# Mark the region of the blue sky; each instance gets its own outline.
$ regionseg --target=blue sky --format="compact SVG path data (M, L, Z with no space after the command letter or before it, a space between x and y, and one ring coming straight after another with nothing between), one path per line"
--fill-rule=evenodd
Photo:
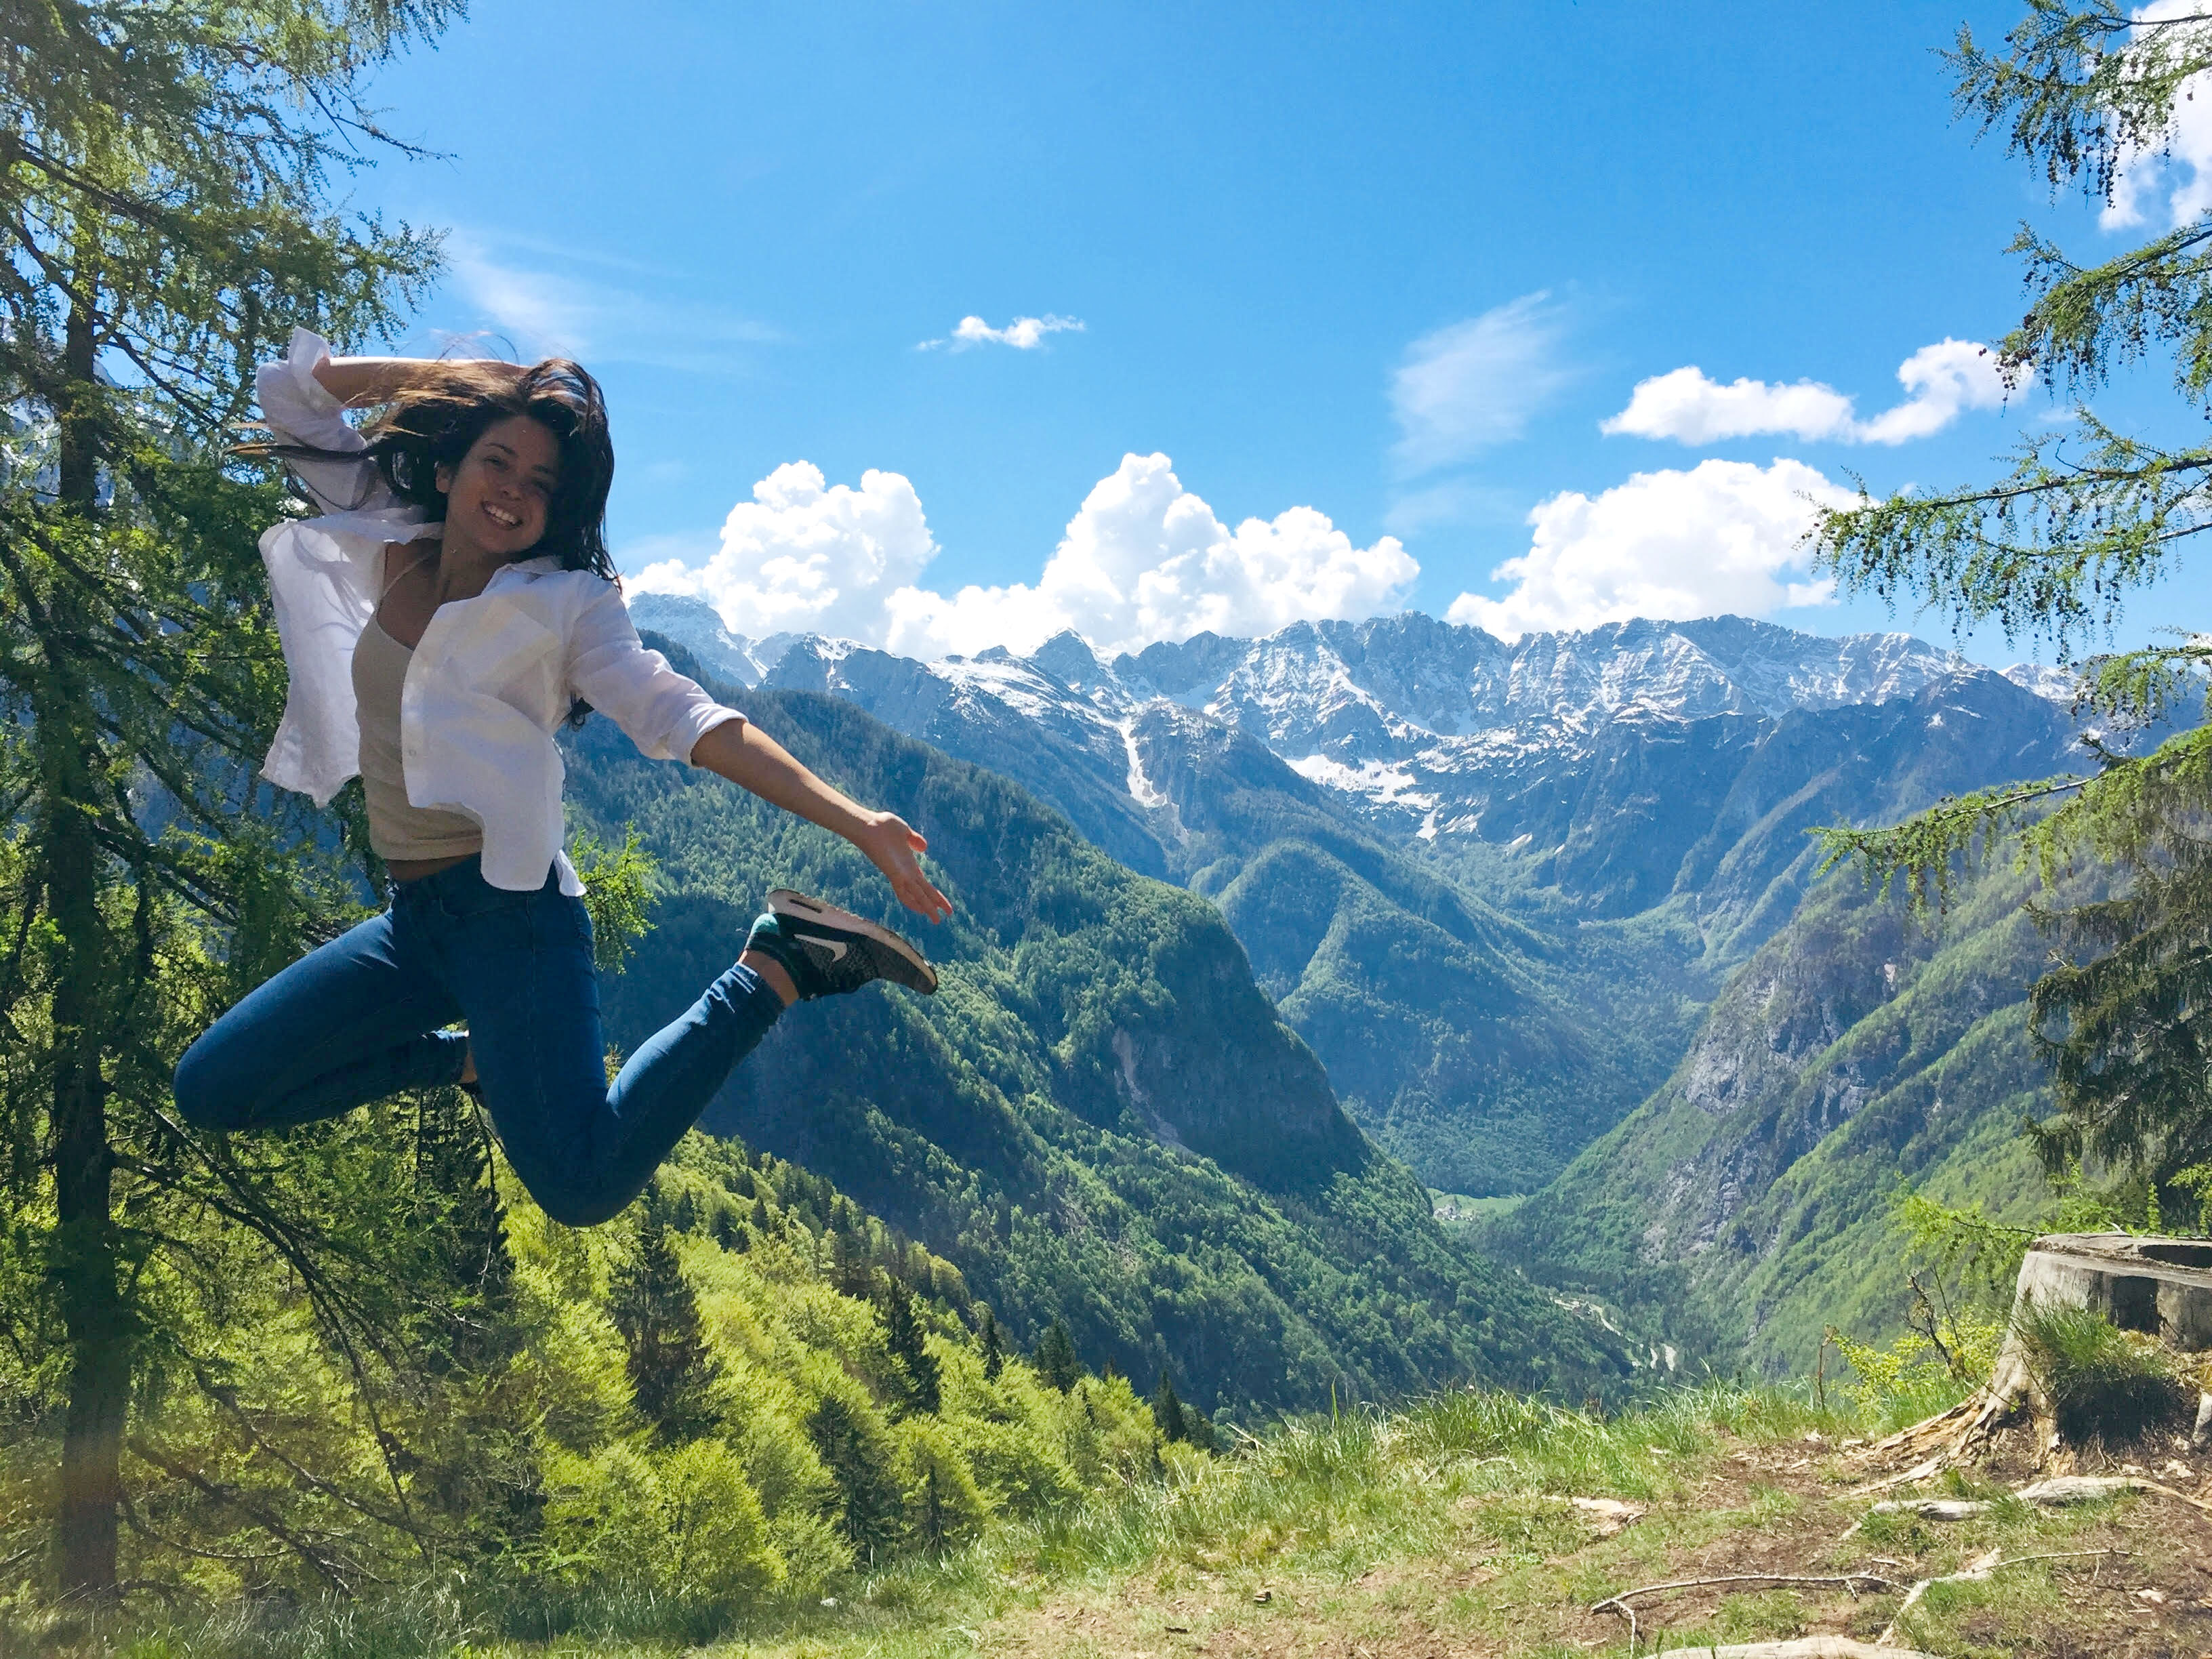
M2049 410L2037 395L1989 408L1954 354L1904 417L1899 367L1925 347L1991 339L2023 308L2016 270L2001 251L2025 216L2087 248L2123 244L2078 202L2053 205L2025 168L1953 121L1940 47L1962 19L1994 36L2013 6L1557 4L1094 6L902 3L731 7L479 0L466 21L380 76L389 125L447 159L384 164L355 183L358 202L450 230L453 267L407 343L488 330L524 355L565 349L607 383L621 458L612 526L625 568L714 599L744 632L808 624L918 650L959 648L1071 620L1103 643L1404 605L1506 628L1589 621L1641 594L1678 592L1824 632L1893 625L1878 605L1812 604L1770 546L1808 486L1969 481ZM1696 384L1607 434L1644 380L1694 366L1709 381L1819 382L1850 400L1738 398L1736 421L1796 427L1686 442L1726 410ZM2100 399L2123 421L2169 420L2154 376ZM2028 654L1978 638L1986 659Z

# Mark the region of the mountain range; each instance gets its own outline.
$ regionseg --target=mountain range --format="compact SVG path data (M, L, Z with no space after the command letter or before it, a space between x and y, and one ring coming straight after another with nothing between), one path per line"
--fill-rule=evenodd
M1722 989L1805 905L1820 860L1811 829L1891 820L1945 794L2079 766L2069 675L2030 664L1996 672L1901 633L1826 638L1741 618L1644 623L1504 641L1422 616L1298 625L1260 641L1203 635L1104 662L1071 634L1024 658L1002 651L927 663L814 635L743 641L701 602L646 594L632 607L640 623L735 680L838 696L928 744L1018 781L1120 863L1214 900L1285 1022L1312 1046L1352 1119L1434 1188L1479 1196L1537 1191L1660 1089L1687 1054Z

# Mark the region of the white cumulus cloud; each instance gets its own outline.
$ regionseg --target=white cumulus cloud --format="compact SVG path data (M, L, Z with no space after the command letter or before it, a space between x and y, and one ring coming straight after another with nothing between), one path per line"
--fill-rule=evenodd
M1465 462L1484 449L1520 438L1532 416L1573 377L1573 370L1561 360L1560 347L1569 322L1565 309L1539 291L1413 341L1391 380L1390 402L1401 434L1394 455L1401 476L1413 477Z
M1894 444L1931 434L1952 422L1964 410L1999 406L2007 393L1992 355L1978 343L1948 338L1915 351L1897 370L1905 400L1868 421L1857 418L1852 398L1810 380L1785 385L1741 378L1724 386L1692 365L1637 384L1626 409L1601 423L1604 432L1701 444L1757 434L1788 434L1806 441Z
M890 596L911 586L936 552L918 496L906 477L873 469L864 473L860 486L829 485L818 467L799 460L780 467L753 487L752 498L731 508L714 554L696 564L678 556L647 565L631 581L636 591L678 592L704 598L715 606L732 631L757 639L783 632L812 631L879 641L890 627Z
M1021 351L1036 349L1048 334L1064 331L1085 331L1086 326L1080 319L1047 313L1044 317L1018 317L1003 328L991 327L981 315L964 316L949 336L921 342L916 349L926 350L948 347L956 352L988 343L1003 344Z
M1807 380L1784 385L1740 378L1729 385L1715 381L1692 365L1638 382L1627 408L1601 423L1605 434L1673 439L1692 445L1759 434L1788 433L1806 440L1829 439L1849 432L1855 423L1852 399L1823 384Z
M1948 338L1919 349L1899 367L1897 376L1908 395L1905 401L1863 424L1858 428L1858 441L1893 444L1927 436L1944 428L1964 410L2001 407L2007 394L1995 355L1977 343Z
M1419 565L1391 536L1363 548L1314 507L1295 507L1268 520L1250 517L1232 529L1176 477L1168 456L1130 454L1089 493L1035 582L967 586L948 595L921 585L922 568L937 551L910 482L896 474L870 471L858 489L827 485L819 470L802 461L781 466L732 511L717 551L701 563L665 559L632 578L635 590L689 592L714 604L732 631L755 637L787 630L830 633L912 655L969 654L996 644L1025 653L1062 629L1073 629L1109 654L1207 630L1234 635L1265 635L1297 621L1370 616L1395 606L1419 574Z
M1492 577L1515 584L1502 599L1462 592L1449 609L1449 618L1510 639L1532 631L1583 629L1633 617L1684 619L1727 613L1762 616L1786 607L1833 602L1832 582L1808 580L1809 550L1802 543L1818 506L1844 506L1856 498L1802 462L1778 458L1769 466L1711 459L1690 470L1640 473L1594 497L1574 490L1552 496L1531 511L1532 542L1528 552L1498 567Z

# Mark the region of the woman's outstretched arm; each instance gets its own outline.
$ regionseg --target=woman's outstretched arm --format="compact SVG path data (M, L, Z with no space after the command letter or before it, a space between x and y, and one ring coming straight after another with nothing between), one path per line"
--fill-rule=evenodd
M823 781L749 720L726 720L701 736L689 757L693 764L715 772L770 803L845 837L883 872L902 903L935 922L951 916L952 904L921 871L918 855L927 848L925 838L893 813L866 810Z
M465 362L470 368L504 371L519 379L526 371L523 366L493 359L427 359L400 357L335 357L324 360L313 371L316 380L346 408L365 407L387 402L404 390L421 382L450 362Z

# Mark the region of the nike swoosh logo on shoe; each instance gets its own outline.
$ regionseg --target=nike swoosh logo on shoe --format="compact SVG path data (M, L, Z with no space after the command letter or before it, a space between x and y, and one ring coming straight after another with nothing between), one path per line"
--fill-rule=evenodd
M848 952L850 945L843 941L818 939L809 939L805 941L811 948L828 951L833 963L842 960Z

